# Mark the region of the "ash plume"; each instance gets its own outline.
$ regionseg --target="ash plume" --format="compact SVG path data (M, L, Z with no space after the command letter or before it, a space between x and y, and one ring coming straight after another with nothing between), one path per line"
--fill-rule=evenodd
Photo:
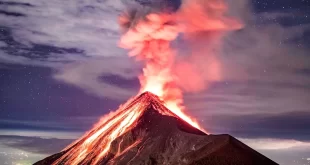
M167 1L160 1L156 3L140 4L136 4L129 7L120 17L119 22L123 31L123 35L120 42L120 46L130 50L129 56L134 56L145 63L144 73L140 77L140 81L142 88L142 92L149 90L163 98L163 100L179 100L173 105L181 108L182 102L182 91L191 92L201 91L207 87L208 81L221 80L221 64L218 59L218 55L221 47L221 38L225 32L242 28L242 24L237 20L233 18L227 17L228 9L224 0L212 0L208 1L200 0L184 0L180 6L174 7L167 7ZM174 50L170 44L175 40L182 40L186 45L186 50ZM160 89L150 89L151 83L153 87L161 83ZM166 91L161 94L155 91Z
M221 51L223 37L227 32L240 29L243 27L242 23L234 17L229 17L230 12L225 0L211 0L207 1L201 0L185 0L178 13L178 19L182 27L182 34L181 40L183 40L186 50L182 49L178 52L179 55L174 65L174 73L179 80L178 85L184 90L188 92L198 92L207 88L210 81L220 81L222 78L222 67L221 60L218 58Z

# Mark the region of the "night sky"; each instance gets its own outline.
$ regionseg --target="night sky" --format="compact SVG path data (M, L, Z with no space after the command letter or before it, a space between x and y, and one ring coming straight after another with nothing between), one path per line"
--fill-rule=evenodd
M0 0L0 165L19 165L30 164L58 151L80 136L97 122L100 117L116 109L129 98L135 95L139 89L139 81L137 77L141 72L141 64L128 57L126 51L117 46L120 35L117 19L118 15L124 8L124 3L120 0L15 0ZM210 132L216 134L224 133L230 134L282 165L297 165L310 164L310 0L226 0L229 7L229 14L244 21L245 28L226 34L222 43L222 53L218 55L223 67L223 76L220 81L209 81L207 90L194 93L185 93L185 105L189 114L194 117ZM179 1L169 1L176 9ZM148 6L151 0L138 0Z

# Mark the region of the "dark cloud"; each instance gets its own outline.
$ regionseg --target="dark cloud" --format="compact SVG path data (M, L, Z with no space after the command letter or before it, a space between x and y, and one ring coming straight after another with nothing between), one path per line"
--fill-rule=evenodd
M125 88L133 88L137 90L138 92L139 88L139 82L138 78L134 78L128 79L115 75L111 74L106 74L98 78L102 81L108 84L113 85L120 86L118 87Z
M4 46L0 48L4 51L3 52L8 54L12 56L20 56L28 58L35 60L47 60L53 56L53 54L59 54L57 55L72 53L82 56L83 56L83 51L76 48L63 48L50 45L32 43L28 43L26 44L20 41L16 40L16 38L14 38L13 32L14 30L9 27L1 26L0 27L0 41L2 41L8 46ZM36 35L46 35L46 34L34 31L31 32L35 33L39 33ZM71 62L70 60L66 60L62 62ZM55 62L59 62L60 61L55 58ZM49 61L53 62L52 60ZM31 31L30 28L29 31Z
M0 10L0 14L2 14L8 16L20 17L24 17L27 16L21 13L13 12L2 10Z
M10 5L13 6L23 6L32 7L34 6L29 3L15 2L4 1L0 1L0 7L1 5L6 6Z
M0 129L3 130L30 130L51 131L66 131L70 132L75 131L81 131L81 132L89 130L93 124L99 121L99 117L85 118L86 119L80 118L82 119L70 117L63 118L59 117L59 119L55 119L47 118L45 120L41 119L37 119L36 121L26 120L1 120L0 118Z
M223 133L227 132L235 136L243 138L264 138L287 139L293 139L301 141L310 141L310 112L300 112L299 113L297 109L296 112L292 112L279 114L256 114L250 115L220 115L210 116L210 118L205 121L205 125L210 132Z
M27 152L42 154L52 154L56 153L60 151L66 146L70 144L73 140L71 139L55 139L57 138L46 139L38 137L30 137L18 136L14 136L0 135L0 144L5 146L14 148L26 151Z
M134 0L137 2L145 6L149 6L155 8L160 8L164 10L168 10L175 11L179 9L181 5L182 1L180 0L155 0L157 1L151 0Z
M300 69L296 71L296 74L309 75L310 75L310 68L303 68L305 69ZM310 88L310 84L308 87Z

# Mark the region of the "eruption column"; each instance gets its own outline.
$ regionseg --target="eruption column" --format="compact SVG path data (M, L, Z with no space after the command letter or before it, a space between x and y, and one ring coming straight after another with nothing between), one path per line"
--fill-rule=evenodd
M129 28L124 34L121 39L120 44L122 47L131 50L129 54L131 56L135 56L136 58L145 62L145 66L143 69L143 74L139 78L141 86L140 93L148 91L153 93L160 97L165 103L168 109L179 116L184 120L197 128L202 129L196 122L183 112L182 102L183 104L183 98L181 89L176 85L177 77L173 74L172 69L174 62L175 54L170 45L171 41L175 40L178 35L180 29L176 22L176 17L172 14L164 14L162 13L158 14L152 13L139 20L134 25L135 18L128 13L121 16L120 20L120 24Z
M177 116L198 129L203 130L196 122L183 112L183 97L182 92L177 83L180 83L180 77L175 75L173 69L175 62L175 53L170 45L172 41L176 39L179 32L188 32L215 31L233 29L238 29L240 26L234 21L224 18L223 14L226 9L221 5L223 0L212 0L208 1L202 0L185 0L185 4L179 13L177 12L172 14L168 12L154 12L142 9L129 11L120 16L120 24L124 31L120 41L120 46L130 50L129 54L144 62L143 74L139 78L141 86L140 93L148 91L158 96L165 104L169 110L162 112L164 115ZM132 128L148 106L150 98L144 98L137 104L134 103L134 99L129 100L126 104L111 114L104 117L86 134L63 150L64 154L52 164L56 165L60 164L73 165L89 164L94 165L99 164L101 160L108 157L112 142ZM181 20L182 26L177 24Z

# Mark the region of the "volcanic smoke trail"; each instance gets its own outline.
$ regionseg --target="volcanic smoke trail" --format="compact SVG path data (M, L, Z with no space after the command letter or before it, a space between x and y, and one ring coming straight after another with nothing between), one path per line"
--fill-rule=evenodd
M143 69L143 74L139 77L141 86L140 93L147 91L151 92L155 94L165 101L165 105L173 112L195 127L201 129L198 124L182 112L182 105L183 101L181 89L176 85L176 78L173 74L172 69L174 62L175 53L170 46L171 41L175 40L179 33L179 29L173 15L165 14L158 14L152 13L147 15L144 20L140 19L138 23L130 28L122 37L120 42L121 46L131 50L129 54L131 56L135 56L145 62L145 66ZM132 23L131 19L130 12L121 16L120 20L120 24L124 26Z
M222 19L225 8L220 0L211 0L207 2L198 0L191 0L186 3L180 13L174 13L163 11L153 11L149 8L141 7L137 7L136 10L129 10L120 16L120 25L123 29L123 35L120 41L120 46L130 50L129 56L134 56L145 63L145 67L143 69L143 73L139 78L141 86L140 93L148 91L158 96L171 111L167 112L160 112L166 115L177 116L198 129L203 130L198 123L183 112L183 97L181 89L177 84L180 79L174 73L173 68L176 52L170 47L171 41L175 40L180 32L194 32L208 30L223 30L227 26ZM87 133L82 137L64 149L65 153L54 164L76 165L81 164L90 164L92 165L99 164L102 159L108 156L111 144L114 140L122 135L135 126L139 117L143 114L143 110L147 108L149 102L148 97L136 104L133 104L136 98L132 98L125 105L120 107L117 111L105 116ZM196 14L199 21L188 17L188 14ZM187 3L192 1L194 5L191 8ZM205 14L203 6L210 10ZM215 15L209 13L215 9ZM190 76L190 71L185 72Z

